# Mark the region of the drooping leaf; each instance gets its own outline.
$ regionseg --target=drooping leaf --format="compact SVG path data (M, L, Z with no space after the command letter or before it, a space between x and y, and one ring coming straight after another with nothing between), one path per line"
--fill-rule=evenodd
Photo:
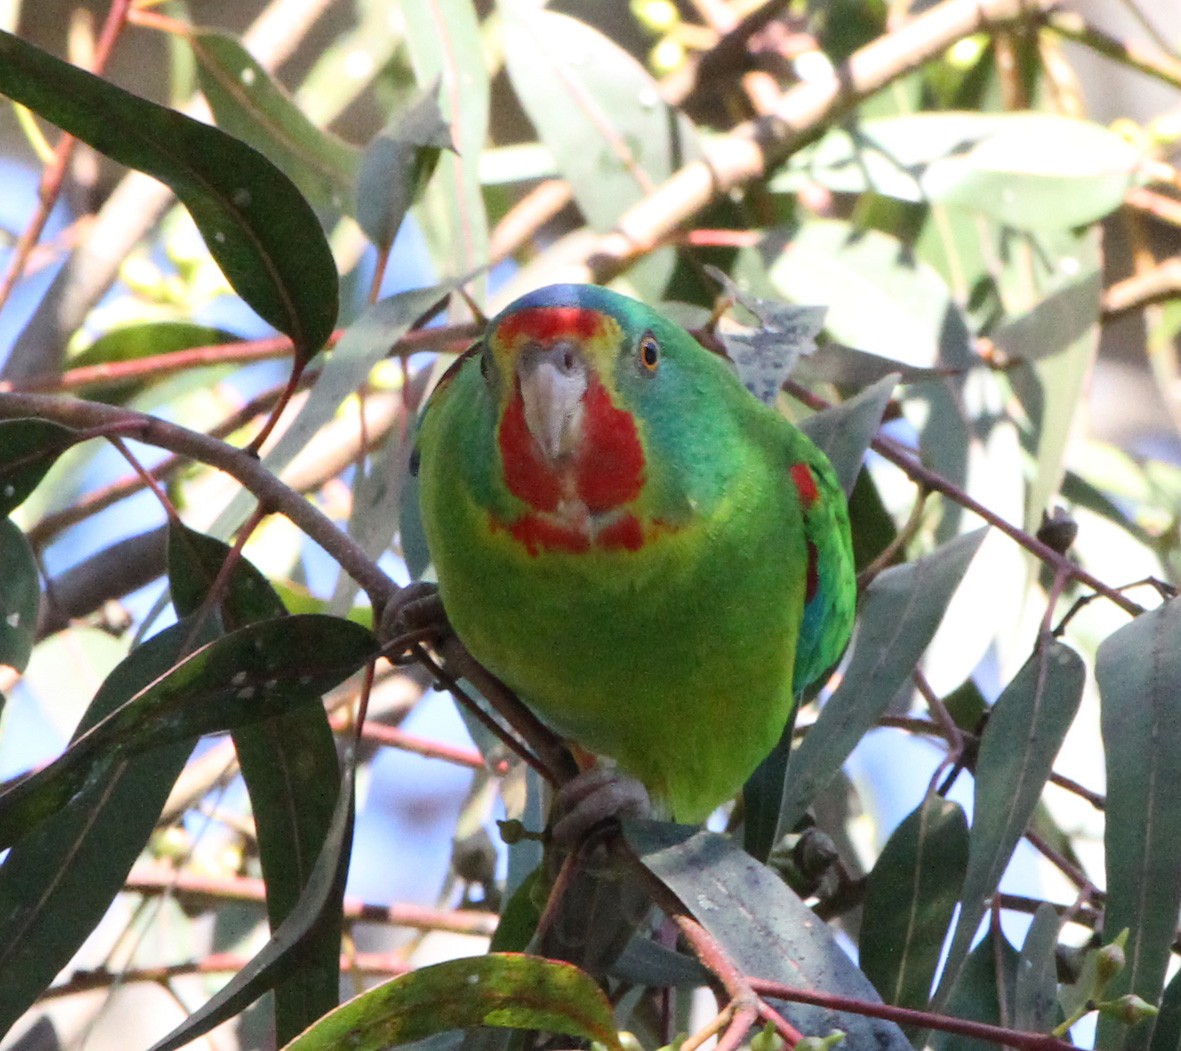
M60 757L0 795L0 847L10 845L40 822L60 810L93 778L105 776L111 765L135 754L173 742L233 728L240 724L274 715L297 704L311 703L356 670L376 653L376 644L370 632L350 622L316 614L281 618L246 627L197 650L76 740Z
M275 164L314 206L333 212L352 211L353 186L359 161L359 151L309 121L287 93L232 35L212 29L194 29L187 35L198 63L201 86L220 128L253 147Z
M439 84L435 84L423 91L368 144L357 174L357 221L368 238L380 248L389 249L409 207L420 197L436 167L443 149L454 150L450 127L443 118L437 99Z
M7 515L27 499L60 455L80 440L77 431L47 420L29 418L0 421L0 514Z
M333 735L322 704L300 704L284 714L233 729L234 745L251 802L271 930L275 932L292 912L310 879L317 855L328 834L341 779ZM338 1004L341 925L340 901L329 900L313 934L306 936L300 948L300 963L274 987L276 1038L285 1042ZM181 614L196 614L208 596L231 550L226 544L182 526L169 527L169 584L174 605ZM226 630L286 615L285 607L265 577L247 560L239 558L225 583L225 593L217 609Z
M21 673L27 667L35 639L40 597L39 579L36 561L31 547L20 529L11 519L0 517L0 666L7 666Z
M233 1017L302 966L301 950L310 933L314 936L322 922L339 925L339 915L332 915L331 903L340 899L347 877L355 814L354 784L355 764L351 755L346 755L336 803L326 837L298 902L266 944L234 978L176 1028L155 1044L148 1051L173 1051L198 1038L222 1022Z
M346 1044L354 1051L375 1051L412 1042L449 1030L479 1026L543 1031L597 1041L612 1051L620 1051L610 1004L592 978L576 967L562 962L523 955L494 953L479 957L454 960L426 967L394 979L342 1005L286 1047L283 1051L330 1051Z
M942 613L984 538L983 529L955 539L921 560L886 570L873 581L863 596L852 652L842 681L788 763L776 841L796 826L816 794L829 782L858 742L912 674L940 622Z
M1096 672L1101 698L1101 724L1107 769L1107 801L1105 839L1108 899L1103 928L1108 939L1128 927L1127 966L1110 984L1105 995L1112 999L1130 991L1151 1004L1159 1002L1181 905L1181 815L1176 804L1175 786L1181 782L1181 665L1181 602L1174 600L1140 616L1107 638L1097 651ZM1143 1022L1124 1034L1121 1026L1105 1017L1099 1022L1098 1047L1147 1048L1152 1037L1152 1023Z
M292 338L297 354L306 360L318 351L333 329L338 309L338 282L334 260L313 211L291 181L255 150L224 132L138 97L46 53L11 34L0 32L0 91L115 160L167 183L189 210L210 251L236 292L264 319Z
M869 875L859 945L859 964L887 1003L920 1009L926 1008L944 942L957 904L968 855L967 821L961 806L931 793L894 831Z
M194 744L194 736L141 755L129 755L110 764L86 782L79 793L63 808L36 826L13 847L0 869L0 1032L6 1032L67 963L104 915L152 832L165 801ZM181 655L181 647L193 639L193 623L180 622L148 640L122 661L103 682L79 724L76 739L174 666Z
M936 1001L946 1003L987 906L987 899L994 893L1011 856L1028 825L1050 773L1053 762L1081 701L1086 669L1076 652L1058 641L1047 641L1036 651L996 700L982 736L975 768L975 792L968 867L961 893L961 909Z
M693 916L717 939L741 972L794 987L825 992L876 1003L881 1001L872 985L838 944L830 930L771 870L759 863L727 837L692 828L651 821L624 823L624 837L646 866L676 894ZM894 1023L861 1015L777 1000L774 1004L803 1035L825 1036L834 1028L845 1032L848 1045L890 1051L907 1051L911 1044Z

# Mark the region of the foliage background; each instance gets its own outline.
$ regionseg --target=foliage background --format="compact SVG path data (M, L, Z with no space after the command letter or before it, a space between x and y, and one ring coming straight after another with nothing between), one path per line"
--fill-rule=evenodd
M821 732L806 737L756 839L810 811L827 840L808 835L783 866L793 887L838 928L888 1002L923 1007L954 903L995 923L941 1011L1046 1033L1098 989L1077 948L1130 927L1129 964L1099 996L1135 990L1154 1003L1175 965L1180 830L1168 799L1181 771L1175 740L1181 634L1173 605L1129 624L1129 612L1161 601L1151 586L1087 603L1050 644L1073 600L1150 577L1175 584L1178 573L1178 176L1174 161L1181 63L1157 12L1096 10L945 0L926 15L874 3L561 5L562 19L527 4L276 2L269 6L163 3L0 6L3 29L91 68L155 101L205 117L270 158L313 206L301 212L286 183L215 136L178 153L181 124L104 92L2 55L1 86L122 161L164 177L205 224L205 243L169 191L80 144L67 158L52 126L4 107L6 257L0 332L6 346L0 416L52 419L106 442L23 425L0 432L9 524L0 554L3 773L15 778L60 754L109 671L104 704L124 701L210 633L290 611L368 617L425 559L403 496L413 414L436 367L431 353L460 350L476 331L458 299L426 330L403 336L444 294L389 295L459 279L488 312L543 281L607 280L700 326L717 298L709 263L758 296L828 306L827 338L780 403L794 419L896 372L902 377L851 505L866 590L860 632ZM0 797L0 825L16 847L0 870L0 1004L7 1047L150 1045L244 967L287 913L310 925L319 911L299 898L325 836L347 857L349 813L336 808L336 750L312 708L248 727L233 700L249 653L229 646L206 657L192 689L159 690L102 739L100 753L137 777L99 836L86 823L117 771L76 748L22 793ZM323 914L344 891L344 993L430 961L482 952L506 890L530 864L527 846L505 867L492 819L525 806L525 781L485 733L460 723L423 668L382 665L360 741L358 815L348 887L322 886ZM214 1043L264 1047L292 1036L336 999L339 923L316 926L298 974L262 970L252 992L280 984L256 1006L232 1005ZM200 536L231 537L251 512L241 482L282 514L251 522L243 552L275 589L239 568L210 626L199 610L226 552ZM307 370L260 470L234 449L255 439L288 380L293 347ZM1156 1024L1099 1026L1102 1046L1178 1046L1177 1008ZM321 674L314 654L364 645L337 621L317 622L291 669ZM770 979L781 944L713 931L743 970ZM1042 513L1062 505L1079 531L1065 559L1035 540ZM415 1015L453 1026L447 974L416 987ZM349 739L357 680L327 695L339 741ZM655 1047L664 1034L641 1013L618 1018ZM263 247L209 257L227 230ZM953 805L924 797L930 782L974 813L971 835ZM731 903L769 917L788 906L770 895ZM558 987L553 1000L595 1010L592 993ZM788 955L807 955L797 924L781 917ZM854 977L829 976L828 992L863 999ZM1007 703L978 742L983 710L1003 695ZM234 725L233 739L207 740L188 758L195 736ZM993 526L978 552L964 539L984 519ZM339 295L335 350L319 355ZM156 496L136 476L146 465L165 482ZM975 922L962 921L951 952L964 953ZM436 83L442 123L420 104ZM165 499L194 534L166 525ZM210 201L246 217L227 228ZM518 981L494 960L485 980ZM737 860L702 860L703 879ZM939 110L942 125L897 119ZM276 703L305 703L297 681ZM1013 849L1005 898L993 893Z

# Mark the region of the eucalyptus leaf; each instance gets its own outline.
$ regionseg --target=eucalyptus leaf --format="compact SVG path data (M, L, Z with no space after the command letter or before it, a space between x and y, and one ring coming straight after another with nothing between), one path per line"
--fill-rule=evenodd
M352 211L353 186L359 161L358 151L310 121L276 80L250 54L236 37L218 30L196 29L187 34L197 61L201 85L219 127L258 150L288 176L306 199L317 207L336 213Z
M40 600L40 589L37 565L32 549L22 531L10 518L0 518L0 666L7 666L19 672L24 671L31 655L35 638Z
M536 1030L596 1041L611 1051L621 1051L610 1003L591 977L570 964L523 955L495 953L422 967L347 1001L291 1043L283 1051L331 1051L346 1044L353 1051L376 1051L420 1040L443 1031L478 1026Z
M788 762L776 841L797 826L815 795L830 781L863 735L868 731L913 672L940 623L942 614L985 536L982 529L953 540L919 561L888 569L875 578L863 596L851 656L838 687Z
M1074 651L1057 640L1045 640L1012 680L994 704L980 742L975 769L975 792L968 867L961 893L961 910L936 999L937 1003L947 1003L980 922L1012 854L1030 822L1059 749L1080 704L1086 671L1082 661Z
M1181 783L1181 739L1175 730L1181 721L1181 601L1173 599L1122 627L1100 645L1095 662L1101 700L1101 722L1107 769L1107 797L1105 844L1108 900L1104 921L1104 936L1109 939L1128 927L1127 966L1111 982L1104 994L1111 1000L1130 991L1153 1005L1160 1000L1181 902L1181 815L1176 804L1175 786ZM1099 1021L1098 1047L1148 1048L1154 1025L1143 1022L1125 1033L1121 1025L1105 1017Z
M624 822L624 837L646 867L674 892L688 910L716 938L740 972L791 986L879 1004L880 999L866 976L854 965L823 922L773 872L724 836L688 827L652 821ZM909 1051L911 1045L895 1023L863 1015L777 1000L775 1005L804 1036L826 1036L833 1028L842 1030L850 1047L869 1047L884 1051Z
M956 906L968 856L968 824L961 806L931 793L892 833L868 878L859 946L859 964L888 1004L921 1009L927 1005L942 949Z
M334 260L314 213L292 182L254 149L217 129L138 97L53 56L8 33L0 32L0 92L34 111L107 156L165 182L188 208L210 251L236 292L265 320L292 338L297 355L306 361L320 349L332 331L338 309L338 282Z

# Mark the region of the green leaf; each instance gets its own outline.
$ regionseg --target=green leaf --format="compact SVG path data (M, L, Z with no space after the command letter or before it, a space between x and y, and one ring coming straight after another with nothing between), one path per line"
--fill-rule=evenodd
M505 62L513 88L542 142L550 150L562 176L570 183L576 202L592 228L601 232L612 229L625 210L641 201L676 170L701 155L694 126L684 114L668 105L650 74L620 46L583 22L520 0L501 0ZM652 255L628 274L629 281L644 298L660 298L676 260L670 250Z
M942 614L985 536L984 529L955 539L921 560L886 570L873 580L863 597L851 655L842 680L788 764L776 841L792 830L803 816L815 795L831 780L862 736L868 731L913 672L940 623Z
M339 924L339 915L329 904L340 900L347 877L354 821L354 778L355 764L351 755L346 755L336 803L327 833L306 886L297 904L266 944L237 975L200 1008L148 1051L172 1051L200 1037L225 1020L232 1018L302 966L302 948L309 936L318 933L321 923Z
M0 666L8 666L22 673L27 666L35 641L40 598L40 589L36 560L27 539L17 525L8 518L0 518Z
M29 418L0 421L0 514L7 515L27 499L60 455L79 441L82 437L74 430L46 420Z
M441 149L454 150L449 125L444 121L437 98L439 84L435 84L423 91L374 138L366 149L357 176L357 221L368 238L379 248L389 249L410 206L420 197L437 166Z
M1181 903L1181 815L1176 802L1176 786L1181 783L1181 663L1181 602L1174 599L1139 617L1110 636L1098 647L1096 673L1101 699L1101 726L1106 756L1107 792L1105 847L1108 898L1103 927L1108 938L1128 927L1127 965L1104 992L1109 1000L1131 991L1152 1005L1159 1002ZM1097 1047L1147 1048L1152 1035L1152 1024L1137 1024L1124 1038L1122 1026L1101 1018Z
M0 1033L5 1032L36 1000L100 922L150 836L173 785L196 741L194 736L143 755L127 755L103 767L64 808L36 826L13 847L0 870ZM104 681L79 723L76 739L173 667L193 634L193 624L182 622L151 638L122 661Z
M892 833L868 878L859 946L861 967L887 1003L919 1009L926 1008L945 938L955 910L968 857L967 821L961 806L931 793Z
M84 734L53 762L0 795L0 848L8 846L63 807L93 778L104 776L109 767L125 757L180 740L230 729L243 723L274 715L293 705L311 703L364 664L377 650L372 634L353 623L315 614L282 618L248 626L200 648Z
M338 283L334 261L313 211L291 181L252 148L217 129L130 94L7 33L0 33L0 91L117 161L164 181L188 208L209 249L233 288L258 314L292 339L298 356L305 361L318 351L332 331L338 309Z
M968 328L941 275L917 259L903 242L882 232L835 220L814 220L793 229L770 230L757 248L774 287L793 302L824 303L829 309L825 328L837 341L904 364L922 366L975 361Z
M1167 984L1161 1004L1161 1011L1154 1028L1150 1051L1179 1051L1181 1047L1181 971Z
M899 378L896 372L882 378L847 401L810 417L801 424L801 429L829 458L847 496L851 494L862 466L866 451L879 430L884 412Z
M359 159L358 150L316 126L301 111L288 94L233 36L216 30L195 29L187 35L198 62L199 81L219 127L258 150L281 170L313 205L329 212L352 211L352 193Z
M1072 649L1057 641L1049 641L1040 646L996 700L982 736L975 768L975 792L968 865L961 894L961 911L936 1000L945 1004L987 907L1012 854L1030 822L1059 749L1081 701L1085 675L1084 663Z
M324 426L334 418L340 405L366 381L372 368L388 354L391 347L425 314L449 293L454 283L399 293L367 307L344 333L328 356L305 401L262 460L273 474L279 475ZM240 492L209 531L224 536L243 521L254 503L254 496Z
M71 357L68 363L71 369L115 364L171 354L190 349L237 342L239 337L228 331L184 321L156 321L118 327L104 333L83 351ZM109 402L125 402L133 394L143 388L151 379L126 380L113 377L109 379L99 378L86 385L90 391L100 390L102 399Z
M836 941L831 932L770 869L754 860L729 838L701 830L654 821L624 822L624 836L647 868L672 890L696 919L717 939L742 973L804 989L880 1003L877 992ZM848 1046L883 1051L909 1051L910 1045L896 1024L858 1014L775 1000L774 1004L803 1035L826 1036L833 1028L846 1032Z
M1017 954L1003 935L991 928L968 957L959 982L946 1012L954 1017L996 1025L1009 1025L1010 1019L1002 1015L999 986L1004 989L1004 1004L1010 1005L1014 1003ZM996 1051L996 1045L984 1040L936 1031L931 1037L931 1046L938 1051ZM998 954L996 940L1000 936L1000 976L998 980Z
M1135 180L1142 154L1125 139L1096 123L1044 113L1023 112L1002 114L948 112L914 114L865 120L852 127L832 129L818 141L797 153L770 185L776 192L791 192L812 181L842 193L874 192L908 201L949 204L979 212L1012 227L1068 229L1093 223L1118 208Z
M271 931L277 930L294 909L310 879L317 854L328 833L341 777L333 735L322 704L298 704L291 712L234 729L233 738L254 819ZM277 1039L285 1042L338 1004L341 925L340 901L329 901L317 929L302 942L299 965L274 988ZM169 580L173 602L179 613L191 616L201 607L231 551L228 545L182 526L169 526ZM286 615L285 607L265 577L248 561L239 557L227 581L218 612L227 630Z
M424 0L400 6L410 58L420 88L441 84L439 99L444 117L450 124L454 152L444 152L439 158L436 176L427 188L420 209L425 236L434 243L444 276L475 273L488 264L488 222L478 168L479 155L487 142L490 86L480 37L481 27L472 0Z
M1058 1021L1056 950L1061 921L1057 911L1050 903L1042 902L1038 907L1027 933L1017 962L1012 1021L1013 1027L1024 1031L1048 1033Z
M610 1004L591 977L567 963L514 954L490 954L423 967L367 992L342 1005L286 1047L285 1051L328 1051L347 1045L351 1051L373 1051L409 1043L449 1030L477 1026L536 1030L597 1041L612 1051L620 1051Z

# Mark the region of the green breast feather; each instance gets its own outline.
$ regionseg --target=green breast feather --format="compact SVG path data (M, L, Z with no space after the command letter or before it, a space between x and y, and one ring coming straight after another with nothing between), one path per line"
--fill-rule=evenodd
M846 508L828 461L796 428L749 395L721 360L644 305L595 286L546 287L519 300L491 322L482 343L458 362L436 389L422 420L419 438L422 513L445 610L464 645L561 733L640 779L676 820L697 821L734 794L780 736L798 692L838 660L851 630L854 589Z

